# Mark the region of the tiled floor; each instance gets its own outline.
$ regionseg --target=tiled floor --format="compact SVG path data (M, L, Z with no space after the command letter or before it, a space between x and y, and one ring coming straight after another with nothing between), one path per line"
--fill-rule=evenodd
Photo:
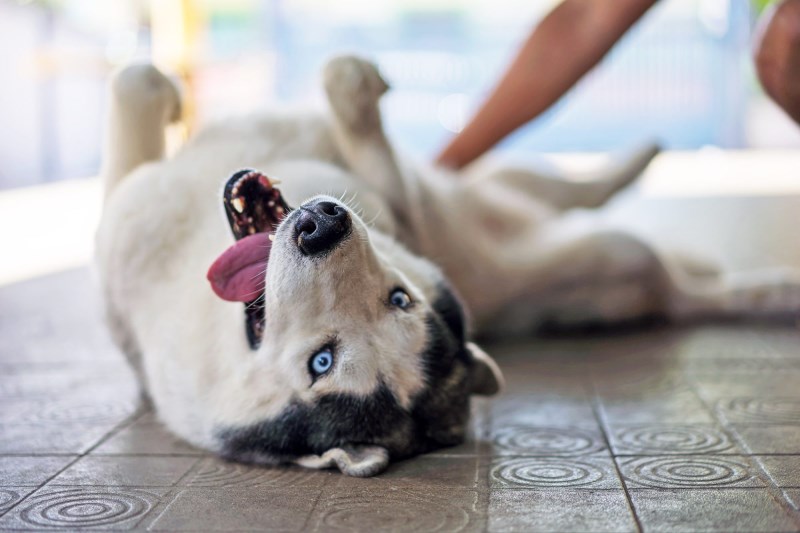
M133 377L111 345L99 318L97 297L87 270L79 269L0 289L0 530L105 528L149 530L303 530L332 531L340 529L418 531L800 531L800 330L789 326L704 326L688 329L663 328L580 339L553 339L501 344L489 348L505 369L509 389L495 400L475 402L474 438L465 445L393 465L384 475L366 480L294 468L261 469L221 462L169 436L150 413L139 407Z

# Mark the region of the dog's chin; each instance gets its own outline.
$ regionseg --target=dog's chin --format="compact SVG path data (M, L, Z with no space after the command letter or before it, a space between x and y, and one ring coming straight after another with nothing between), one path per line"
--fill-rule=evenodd
M372 393L366 396L341 393L322 396L310 404L297 401L290 402L279 415L248 426L218 428L216 436L219 443L219 453L228 460L266 465L295 464L312 468L337 468L346 474L360 477L378 474L388 466L389 462L459 444L464 441L469 418L468 392L464 383L448 385L436 380L441 387L421 393L410 409L403 408L386 385L382 384Z

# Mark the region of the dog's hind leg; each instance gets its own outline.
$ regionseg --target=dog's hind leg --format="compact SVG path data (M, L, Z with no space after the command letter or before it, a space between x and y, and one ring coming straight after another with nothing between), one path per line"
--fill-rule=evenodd
M800 272L777 270L728 275L710 268L689 264L678 258L664 258L644 242L633 236L613 231L602 231L569 238L549 239L543 243L541 258L531 264L527 278L530 290L525 299L536 303L531 322L552 324L565 327L594 323L611 324L653 316L662 316L679 322L708 318L795 318L800 316Z
M108 195L124 176L143 163L160 159L164 156L165 146L165 128L169 123L179 120L181 111L181 104L178 91L171 81L151 65L132 65L113 75L110 86L110 109L103 168L105 194Z
M612 196L633 182L643 171L661 149L655 144L649 143L619 158L614 162L599 171L582 176L580 180L570 179L561 176L545 175L528 169L512 168L497 169L485 178L499 181L510 187L535 197L561 210L579 207L591 208L603 206Z
M725 316L745 318L782 319L796 319L800 317L800 271L778 268L731 273L708 277L684 277L679 284L684 297L675 301L673 313L679 319L692 319L696 317L715 316Z

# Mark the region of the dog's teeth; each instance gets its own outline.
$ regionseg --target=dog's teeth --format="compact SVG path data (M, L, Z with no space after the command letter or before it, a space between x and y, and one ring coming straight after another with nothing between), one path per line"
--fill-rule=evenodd
M279 215L284 213L284 209L280 206L277 206L275 210Z
M269 234L268 237L270 241L274 241L275 237L275 235L273 234Z
M272 180L271 178L271 183L273 186L281 184L283 182L279 179L273 178Z
M248 229L248 234L250 234L251 235L256 233L256 231L255 227L251 226L249 226Z
M247 217L247 222L250 224L254 223L253 222L253 217Z
M271 208L275 206L275 201L271 200L268 202L268 206Z
M244 203L242 199L238 197L232 199L231 203L234 208L238 213L242 213L244 210Z

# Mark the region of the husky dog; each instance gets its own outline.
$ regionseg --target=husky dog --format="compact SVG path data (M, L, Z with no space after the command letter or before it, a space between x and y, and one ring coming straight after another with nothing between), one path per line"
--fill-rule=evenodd
M264 464L293 463L315 468L337 467L348 475L367 476L381 472L390 461L462 442L468 421L470 394L495 394L503 384L499 368L469 337L471 332L526 333L547 325L610 324L658 314L678 321L704 316L786 314L800 308L800 284L791 276L773 274L734 280L691 262L662 260L649 245L627 234L602 229L600 206L637 176L658 150L651 146L591 182L575 182L502 167L478 176L455 176L445 170L411 165L393 150L383 132L378 100L388 87L372 64L354 56L330 60L323 76L331 111L327 115L249 117L216 125L198 134L171 159L164 159L165 126L180 118L181 102L174 85L152 66L132 66L117 74L111 84L112 105L105 170L105 206L97 237L97 260L112 334L135 368L162 421L172 431L197 446L234 460Z

